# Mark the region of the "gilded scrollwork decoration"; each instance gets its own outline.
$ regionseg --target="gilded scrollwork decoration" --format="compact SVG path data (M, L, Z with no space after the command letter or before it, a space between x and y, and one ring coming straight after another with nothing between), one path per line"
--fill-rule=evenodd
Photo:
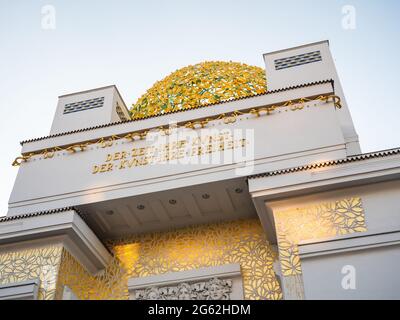
M112 147L117 140L125 140L132 142L145 139L150 132L155 133L157 132L163 135L169 132L172 128L161 126L135 132L131 132L123 135L114 135L72 145L64 146L56 146L52 148L40 150L20 155L13 161L12 166L19 166L35 157L40 160L43 159L53 159L56 154L61 155L66 153L73 154L86 151L91 146L97 145L102 148ZM266 107L260 107L251 109L244 112L236 110L229 113L224 113L201 120L195 121L189 121L176 126L176 128L189 128L193 130L204 128L213 121L222 121L226 124L232 124L236 122L238 116L251 115L258 117L270 115L276 110L283 108L287 110L295 111L304 109L305 103L312 101L317 101L327 103L331 101L336 108L341 108L341 102L339 97L335 95L323 95L311 99L303 98L287 101L279 104Z

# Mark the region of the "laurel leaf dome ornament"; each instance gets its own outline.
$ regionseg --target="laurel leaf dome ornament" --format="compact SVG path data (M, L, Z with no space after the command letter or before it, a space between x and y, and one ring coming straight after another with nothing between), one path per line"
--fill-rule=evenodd
M209 61L211 62L204 62L182 68L172 73L160 81L157 81L146 93L141 96L131 109L132 119L138 119L156 115L164 114L180 110L190 109L201 106L204 106L263 93L267 91L265 72L262 68L241 63L235 62Z

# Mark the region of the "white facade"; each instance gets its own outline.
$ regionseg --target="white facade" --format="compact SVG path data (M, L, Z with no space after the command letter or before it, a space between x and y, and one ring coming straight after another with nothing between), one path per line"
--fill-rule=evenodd
M400 196L400 153L398 149L361 155L357 136L327 41L264 54L269 91L265 94L227 102L211 107L205 107L134 121L125 121L129 116L125 104L114 86L85 91L60 97L49 137L23 141L19 171L10 197L8 214L0 226L0 250L31 240L61 243L92 275L101 272L112 258L101 240L238 219L258 218L270 244L283 255L278 218L282 212L292 212L295 220L296 210L352 198L361 199L362 205L362 225L359 229L344 225L337 235L309 237L295 243L302 268L291 276L280 267L275 268L284 299L400 299L400 279L396 274L400 261L400 216L398 200ZM192 152L193 144L187 143L189 155L165 163L156 157L153 163L132 164L123 156L152 147L151 133L165 137L163 146L189 140L193 134L218 137L225 129L232 138L234 157L223 162L193 161L201 157ZM213 272L223 278L221 269L234 279L230 298L244 298L239 265L218 269L205 269L129 281L130 291L149 287L148 283L173 283L212 277ZM172 123L177 127L175 136L165 135L165 129ZM343 285L343 279L355 269L355 288L351 279ZM207 155L226 156L225 149L212 151ZM199 123L197 127L188 124Z

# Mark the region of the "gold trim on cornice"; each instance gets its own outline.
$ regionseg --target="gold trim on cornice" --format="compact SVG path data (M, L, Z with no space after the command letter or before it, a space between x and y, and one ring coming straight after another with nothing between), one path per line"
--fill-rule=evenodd
M127 123L135 122L166 115L184 112L212 106L222 104L233 102L241 100L249 99L260 96L264 96L287 91L318 85L330 83L333 87L335 82L331 79L332 80L325 80L302 84L269 91L259 94L246 96L244 97L221 101L217 103L206 104L197 106L189 109L183 109L166 112L162 114L153 115L141 118L128 120L126 121L121 121L79 129L50 135L48 136L21 141L20 144L23 145L26 143L29 143L52 138L66 135L88 131Z
M258 117L269 115L278 108L288 108L292 111L302 110L304 107L304 103L312 101L333 102L335 107L339 109L342 107L340 97L333 95L322 95L314 98L302 98L283 102L279 104L262 107L248 109L244 111L240 111L236 110L232 112L219 114L213 117L208 117L194 121L190 121L179 123L175 126L178 128L189 128L194 130L206 127L209 122L219 120L223 120L225 124L235 123L238 116L243 115L254 115ZM73 145L59 146L44 149L34 152L22 154L13 161L12 166L19 166L34 156L43 156L44 159L49 159L54 157L55 152L60 151L66 151L71 153L82 152L90 145L99 144L101 148L104 148L112 146L115 140L126 139L131 141L142 140L146 137L150 130L157 130L168 135L170 128L167 126L160 126L144 130L123 134L125 135L114 135Z

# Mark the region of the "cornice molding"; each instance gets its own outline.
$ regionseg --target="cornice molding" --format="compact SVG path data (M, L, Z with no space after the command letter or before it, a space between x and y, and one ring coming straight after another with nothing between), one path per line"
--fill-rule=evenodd
M395 155L400 154L400 148L391 149L374 152L357 155L342 159L336 160L327 161L308 165L295 167L279 170L248 176L248 180L254 179L274 176L281 175L303 171L328 167L349 163L372 159L377 158L381 158Z
M145 117L126 121L122 121L90 127L56 134L42 137L24 140L19 143L22 145L29 143L52 138L62 136L93 130L108 127L114 126L122 124L135 122L163 116L178 113L214 106L242 100L250 99L256 97L269 95L282 92L308 87L317 85L331 83L333 87L335 82L331 79L329 80L325 80L308 83L274 90L268 91L264 93L247 96L210 104L206 104L187 109L175 110L161 114L149 116Z
M22 215L6 217L1 220L0 229L0 248L7 245L7 250L14 244L19 246L25 242L28 243L35 240L58 238L66 247L80 262L90 273L95 274L103 270L111 259L111 255L107 249L75 210L68 208L61 209Z

